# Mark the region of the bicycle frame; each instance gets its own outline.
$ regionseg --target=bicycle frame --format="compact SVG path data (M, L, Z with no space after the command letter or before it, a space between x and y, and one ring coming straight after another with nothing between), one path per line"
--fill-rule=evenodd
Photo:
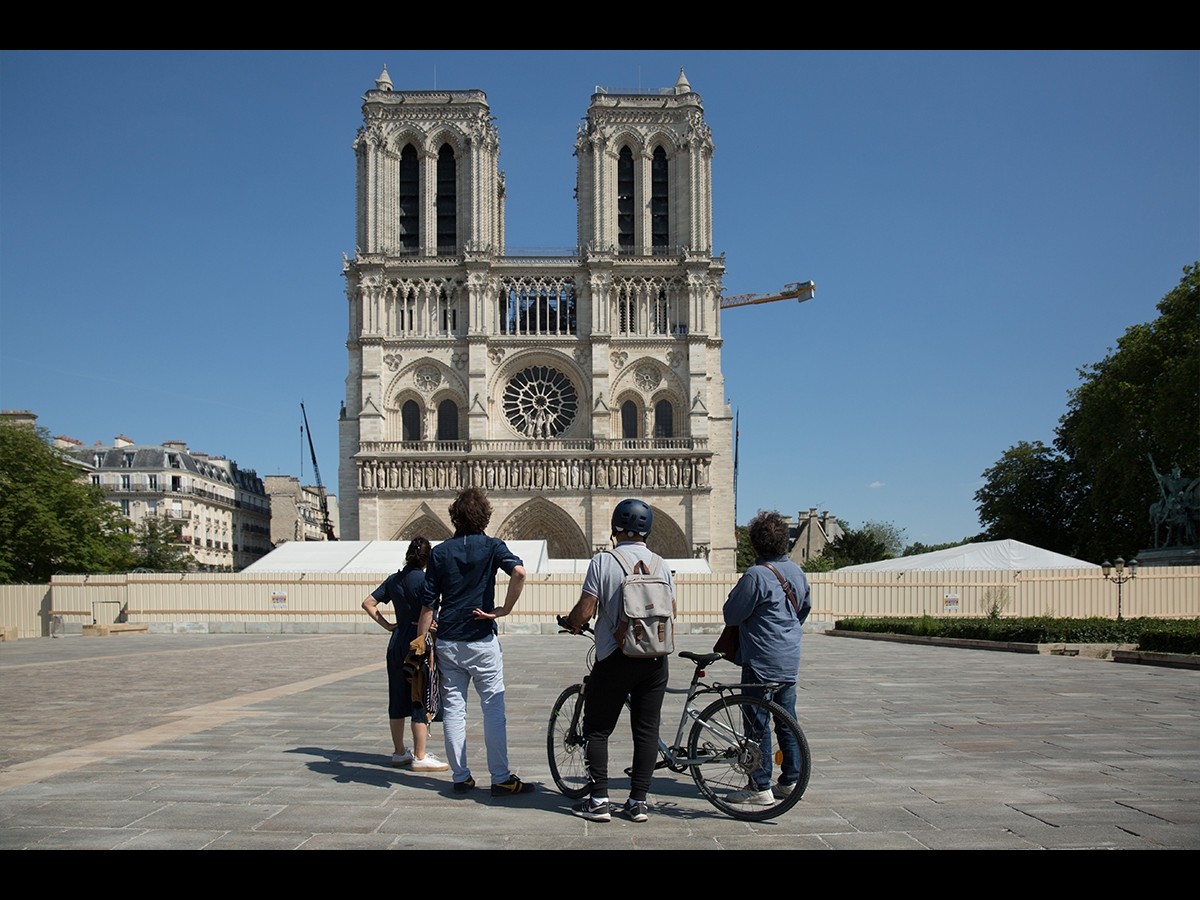
M794 715L770 699L783 686L780 682L727 683L705 681L705 667L725 657L718 652L700 654L685 651L674 654L694 664L694 670L687 687L666 688L666 693L684 696L679 723L670 742L658 736L655 768L690 774L702 796L720 811L742 820L760 821L778 816L791 809L804 793L811 770L811 751ZM591 654L589 650L588 676L564 689L552 708L546 740L550 767L556 785L568 798L577 799L588 794L590 781L585 762L586 747L581 727L591 678ZM784 745L799 753L795 778L772 787L764 801L764 789L755 789L750 779L753 773L765 770L769 775L771 763L784 765ZM771 720L779 743L769 760L763 756L771 751ZM708 703L697 699L708 696Z
M724 697L743 692L747 688L762 690L767 699L783 685L776 682L724 684L719 682L705 683L705 666L725 657L714 653L699 655L685 651L677 655L693 662L695 666L691 682L687 688L666 689L668 694L686 695L677 730L674 743L669 745L660 737L658 743L662 759L655 767L676 769L713 762L713 756L688 757L684 747L684 733L690 723L701 722L705 729L721 738L738 740L744 737L725 723L701 720L702 707L693 703L696 697L713 694Z
M683 772L689 766L707 764L715 761L711 755L689 757L684 746L684 734L690 724L701 721L704 728L721 738L739 740L744 737L724 723L700 720L702 706L694 703L695 698L706 695L731 696L750 688L763 691L766 699L783 685L775 682L723 684L718 682L708 683L704 681L706 666L725 657L720 653L698 654L685 651L676 655L693 662L695 667L690 683L686 688L667 688L665 693L686 696L673 743L668 745L661 736L657 739L660 759L655 768ZM574 709L570 730L572 734L579 734L579 718L584 707L582 703ZM582 682L585 699L590 676L584 676Z

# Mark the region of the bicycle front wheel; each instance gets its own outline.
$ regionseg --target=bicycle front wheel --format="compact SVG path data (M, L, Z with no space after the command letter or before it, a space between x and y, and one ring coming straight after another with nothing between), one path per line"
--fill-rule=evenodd
M776 703L760 698L739 695L720 698L705 709L694 724L689 737L688 754L691 759L703 761L691 766L691 775L705 798L719 810L737 819L755 821L770 819L783 814L799 801L808 784L811 770L811 755L807 741L795 718ZM764 738L770 738L772 726L798 747L800 776L790 792L767 806L739 801L738 793L746 790L752 772L762 767ZM765 721L765 728L758 724Z
M584 753L584 743L580 730L583 712L583 696L581 683L567 687L560 695L553 706L547 733L547 747L549 767L554 782L563 795L573 799L582 798L588 794L590 787Z

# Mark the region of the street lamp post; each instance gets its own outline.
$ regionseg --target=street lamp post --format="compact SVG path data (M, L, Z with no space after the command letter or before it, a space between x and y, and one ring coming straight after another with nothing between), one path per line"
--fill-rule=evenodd
M1136 577L1139 562L1135 559L1130 560L1128 571L1126 571L1126 564L1123 558L1118 556L1114 564L1106 560L1102 563L1102 572L1105 579L1114 582L1118 587L1118 620L1122 620L1122 593L1124 583Z

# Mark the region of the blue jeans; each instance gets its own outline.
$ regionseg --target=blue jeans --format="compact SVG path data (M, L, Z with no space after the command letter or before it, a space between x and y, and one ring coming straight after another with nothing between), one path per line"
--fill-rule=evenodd
M762 735L763 766L751 773L750 779L756 789L760 791L771 789L773 754L770 717L766 710L759 710L754 717L755 721L747 723L747 728L752 727ZM781 753L782 760L779 781L781 785L795 784L800 779L800 749L793 733L789 729L781 728L776 721L774 729ZM795 718L796 683L785 683L772 694L760 688L747 687L743 691L747 696L762 697L772 700ZM742 667L742 682L747 684L764 681L750 667Z
M442 722L447 759L455 784L465 781L472 776L467 760L466 721L466 697L469 685L474 684L481 705L487 760L492 783L497 784L507 780L510 775L507 753L505 694L501 645L494 634L481 641L461 641L437 640L436 652L441 674Z

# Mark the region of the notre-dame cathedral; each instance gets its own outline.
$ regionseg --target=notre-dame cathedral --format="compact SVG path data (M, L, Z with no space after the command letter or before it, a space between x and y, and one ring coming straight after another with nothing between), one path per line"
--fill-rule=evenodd
M576 138L578 217L577 249L568 256L508 255L505 244L505 180L498 167L499 139L484 91L396 91L385 68L361 106L364 122L353 145L357 160L355 256L343 262L349 315L349 369L340 428L339 504L343 539L404 540L420 533L435 541L451 535L447 506L459 489L473 484L485 488L495 509L489 532L508 540L545 540L552 559L582 559L608 544L611 511L622 498L634 496L647 500L656 514L649 546L665 558L706 558L714 571L735 571L732 423L721 368L720 300L725 261L713 251L711 161L714 146L700 98L682 72L673 87L650 90L596 90Z

